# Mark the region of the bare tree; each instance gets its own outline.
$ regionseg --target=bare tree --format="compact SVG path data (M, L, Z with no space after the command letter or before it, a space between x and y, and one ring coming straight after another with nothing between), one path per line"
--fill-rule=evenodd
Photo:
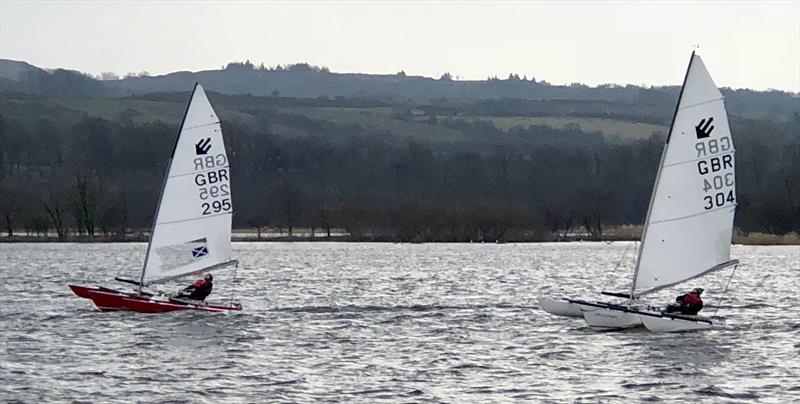
M40 200L51 221L59 239L65 239L67 235L66 228L64 222L64 216L66 208L63 195L61 192L50 189L48 191L48 198Z
M293 236L293 229L296 225L302 213L302 195L289 180L285 179L281 181L279 194L278 197L278 207L281 220L283 225L285 225L288 231L288 236L291 240Z
M80 229L84 228L89 236L94 236L98 206L103 194L103 187L101 179L92 173L85 173L83 174L76 174L75 179L76 193L73 202L80 233Z
M0 214L2 214L5 224L5 226L8 237L13 236L13 231L12 218L20 208L15 202L13 196L13 192L7 184L0 182L0 195L3 195L0 199Z

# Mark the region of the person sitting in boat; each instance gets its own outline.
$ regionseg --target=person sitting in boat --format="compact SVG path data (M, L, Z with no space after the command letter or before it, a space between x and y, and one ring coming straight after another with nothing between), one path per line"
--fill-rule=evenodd
M703 293L704 289L700 288L695 288L691 291L676 298L676 303L667 306L665 312L669 313L678 312L687 315L697 315L699 311L703 308L703 302L700 296Z
M203 279L199 279L191 285L182 290L176 297L181 298L186 298L196 300L204 300L211 292L213 288L213 274L207 273Z

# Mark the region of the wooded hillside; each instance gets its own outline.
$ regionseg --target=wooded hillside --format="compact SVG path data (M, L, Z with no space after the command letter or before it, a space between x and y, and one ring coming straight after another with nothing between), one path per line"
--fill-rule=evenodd
M337 74L306 66L266 70L239 63L219 71L101 81L72 71L50 72L18 65L14 81L7 65L0 79L0 220L6 232L19 231L96 234L115 234L135 228L149 228L167 162L192 85L198 77L207 90L230 84L227 93L209 92L209 98L220 116L230 153L235 227L344 228L355 238L415 241L458 241L537 240L579 231L600 239L608 226L639 224L644 220L659 157L677 97L676 88L552 86L512 76L506 80L460 83L453 80ZM796 93L727 91L731 127L736 143L738 210L735 224L739 229L780 234L800 230L800 110ZM224 83L223 77L270 76L268 81ZM339 90L321 96L318 90L330 84Z

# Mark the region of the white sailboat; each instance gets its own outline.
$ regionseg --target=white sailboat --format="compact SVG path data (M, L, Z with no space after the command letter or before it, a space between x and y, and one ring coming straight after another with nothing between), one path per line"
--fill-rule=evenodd
M640 302L639 297L739 264L729 256L736 203L734 160L735 151L722 95L714 83L700 57L693 52L677 104L672 124L665 143L649 207L629 293L602 293L628 299L621 303L592 302L574 299L542 299L540 303L543 309L552 314L573 316L578 309L589 326L599 330L623 329L642 325L655 332L683 331L710 328L713 323L710 318L666 313Z
M201 85L195 84L167 170L142 270L138 280L119 278L115 279L138 286L134 292L128 292L105 288L94 288L70 285L71 289L79 296L93 300L96 306L102 310L128 310L144 312L160 312L187 309L197 309L211 311L240 310L239 304L217 305L183 301L149 292L144 287L237 264L231 257L231 241L232 209L229 165L219 120Z

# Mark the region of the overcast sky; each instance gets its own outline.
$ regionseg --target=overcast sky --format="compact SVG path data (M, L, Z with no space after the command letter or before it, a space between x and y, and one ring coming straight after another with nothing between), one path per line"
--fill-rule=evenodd
M158 75L174 71L216 69L230 61L249 61L269 65L304 62L327 67L336 72L395 73L403 69L407 74L437 77L446 71L461 79L486 79L487 75L505 77L511 72L555 83L680 84L694 44L719 86L800 91L800 1L760 2L493 2L244 2L180 1L168 2L20 1L0 0L0 58L22 60L45 68L62 67L97 74L108 70L120 74L145 71Z

